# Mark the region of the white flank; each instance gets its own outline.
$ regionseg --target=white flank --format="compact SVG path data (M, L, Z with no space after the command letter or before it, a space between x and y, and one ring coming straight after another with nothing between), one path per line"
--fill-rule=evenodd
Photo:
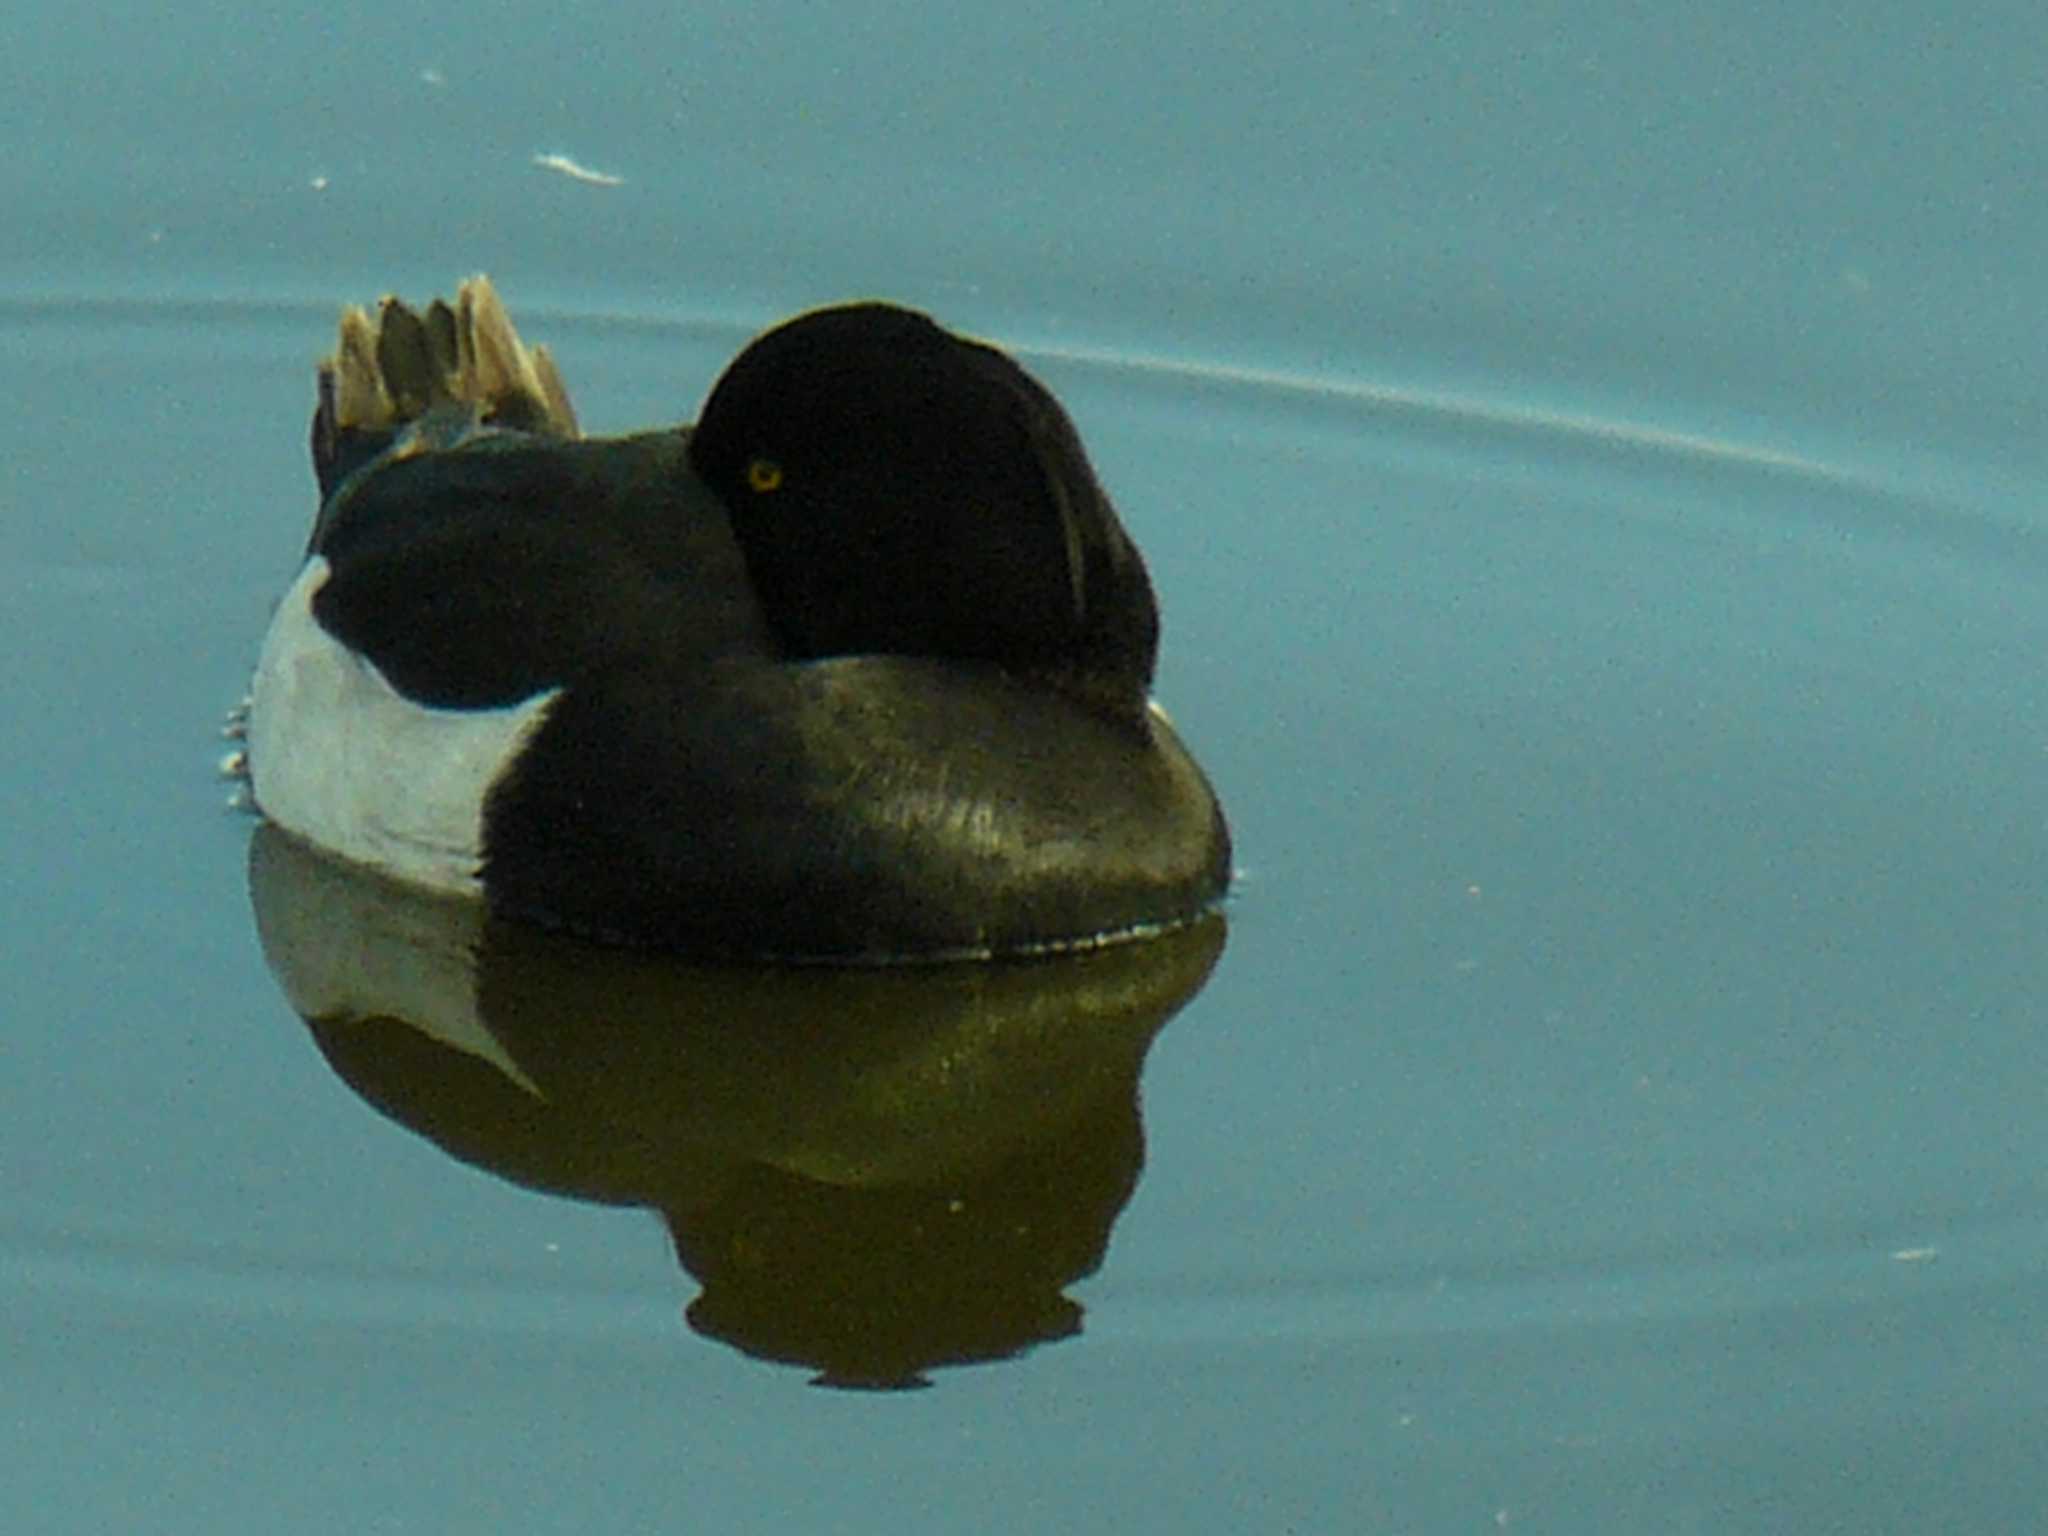
M479 891L483 798L540 723L560 689L546 690L508 708L452 711L421 706L397 692L374 665L350 652L317 623L310 604L331 573L325 558L315 556L282 600L264 641L254 680L247 727L248 761L256 804L268 818L317 846L415 885L468 895Z

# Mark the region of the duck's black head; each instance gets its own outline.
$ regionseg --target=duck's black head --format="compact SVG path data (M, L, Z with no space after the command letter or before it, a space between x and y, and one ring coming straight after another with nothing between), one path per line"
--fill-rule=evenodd
M798 657L885 653L984 662L1050 679L1118 712L1142 710L1156 651L1158 618L1144 566L1098 482L1069 419L1051 395L1001 351L949 334L925 315L877 302L812 311L765 333L734 359L709 396L689 445L692 466L725 502L764 610L786 650Z

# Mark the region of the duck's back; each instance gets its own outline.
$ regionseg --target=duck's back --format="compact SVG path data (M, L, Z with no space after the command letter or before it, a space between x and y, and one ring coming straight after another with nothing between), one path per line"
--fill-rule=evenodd
M567 441L493 432L457 446L377 461L338 487L317 524L308 556L330 572L312 603L321 626L378 668L399 691L423 705L459 709L505 705L651 655L690 665L707 656L765 648L765 629L723 508L687 467L684 432Z
M764 630L722 509L684 469L679 433L576 442L497 432L427 449L397 445L340 483L321 512L304 567L274 614L252 685L248 754L254 798L267 816L311 841L412 883L465 894L479 890L486 799L560 699L608 679L659 671L673 687L699 675L711 656L761 654Z

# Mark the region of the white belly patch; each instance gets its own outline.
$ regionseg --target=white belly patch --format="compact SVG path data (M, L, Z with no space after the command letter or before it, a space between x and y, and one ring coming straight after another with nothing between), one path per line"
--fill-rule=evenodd
M310 604L331 573L326 559L315 556L281 601L264 641L251 690L247 746L253 796L265 816L315 845L413 884L450 892L478 892L484 797L544 718L560 689L548 689L509 707L454 711L423 706L400 695L373 664L345 649L313 616Z

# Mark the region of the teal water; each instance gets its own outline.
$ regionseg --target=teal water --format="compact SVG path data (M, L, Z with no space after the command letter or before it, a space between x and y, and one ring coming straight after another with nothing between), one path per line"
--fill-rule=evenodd
M594 34L528 19L418 57L392 17L109 15L152 47L98 56L74 20L16 18L15 111L38 147L0 169L16 217L0 239L0 567L7 924L0 931L1 1524L11 1531L758 1529L1625 1531L2020 1529L2038 1504L2048 1202L2041 873L2048 850L2048 482L2032 257L2048 219L2021 147L2046 129L2032 22L1797 11L1773 23L1300 7L1250 23L1200 11L1170 40L1136 19L1015 17L934 39L910 15L624 11ZM219 759L218 730L307 529L309 373L341 300L432 290L490 268L527 334L553 346L593 429L682 417L754 324L846 292L889 291L1016 347L1068 405L1152 567L1166 621L1160 693L1230 807L1243 869L1216 970L1178 1012L1118 1045L1101 1185L1038 1342L926 1371L919 1391L849 1391L714 1326L675 1233L711 1230L616 1161L556 1194L566 1174L427 1103L432 1085L488 1083L486 1131L530 1109L531 1035L367 1059L363 1039L302 1023ZM701 1195L738 1155L848 1182L873 1133L825 1114L768 1152L742 1070L722 1076L735 1139L689 1152ZM604 188L531 163L550 151L626 179Z

